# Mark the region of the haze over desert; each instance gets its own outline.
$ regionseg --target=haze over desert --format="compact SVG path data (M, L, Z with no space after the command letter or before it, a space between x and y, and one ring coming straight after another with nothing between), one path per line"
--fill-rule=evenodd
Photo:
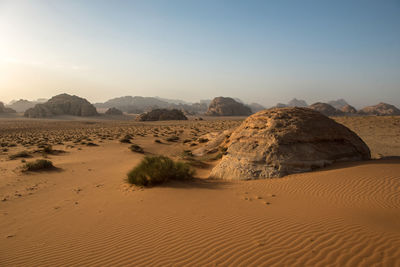
M86 1L44 0L22 1L2 0L0 6L0 83L0 266L262 266L400 266L400 34L400 5L397 0L371 1L193 1Z

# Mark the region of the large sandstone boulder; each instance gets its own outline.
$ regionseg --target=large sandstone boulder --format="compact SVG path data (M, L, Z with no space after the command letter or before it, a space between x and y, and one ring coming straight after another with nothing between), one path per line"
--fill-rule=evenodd
M348 114L357 114L357 110L352 106L350 105L346 105L344 106L340 109L343 113Z
M16 113L16 111L14 109L6 107L4 105L1 101L0 104L0 114L5 113Z
M359 114L364 115L370 115L387 116L400 115L400 110L396 107L393 105L388 104L386 103L382 103L382 102L378 104L373 106L369 106L364 108L359 111Z
M27 110L23 116L31 118L50 117L60 115L86 116L93 116L98 115L96 108L85 99L74 95L60 94L52 98L45 103L35 105L35 107Z
M309 108L317 111L321 113L326 116L342 116L344 115L343 112L326 103L317 102L309 106Z
M120 110L114 107L110 108L104 113L107 115L123 115L123 112Z
M211 102L205 115L214 116L247 116L252 114L251 109L243 104L238 102L231 98L227 97L216 97Z
M176 120L187 120L187 118L182 111L175 109L170 109L172 110L166 109L154 109L154 110L139 115L136 119L138 121L155 121Z
M277 108L261 111L247 118L231 135L228 145L227 153L212 171L210 177L223 179L236 180L281 177L289 174L310 171L339 161L370 160L370 151L366 144L351 130L316 111L306 108Z

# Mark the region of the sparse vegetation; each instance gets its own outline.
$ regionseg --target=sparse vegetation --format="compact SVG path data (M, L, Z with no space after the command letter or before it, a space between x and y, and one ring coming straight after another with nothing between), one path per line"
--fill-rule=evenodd
M129 172L127 176L127 180L129 183L141 186L150 186L166 182L172 180L187 180L192 178L194 174L194 171L189 164L182 162L176 162L169 158L164 156L146 156L139 165Z
M130 147L130 150L133 152L140 153L144 153L144 152L143 148L136 144L132 144Z
M120 139L120 142L123 143L131 143L132 136L130 135L125 135L124 137Z
M15 154L9 155L9 159L12 160L19 158L28 158L33 157L26 151L23 151L19 152Z
M172 136L167 138L166 137L166 141L171 142L177 142L180 138L177 136Z
M38 159L37 161L25 163L24 168L23 166L23 171L36 171L52 169L54 168L54 166L52 162L48 160L42 159Z

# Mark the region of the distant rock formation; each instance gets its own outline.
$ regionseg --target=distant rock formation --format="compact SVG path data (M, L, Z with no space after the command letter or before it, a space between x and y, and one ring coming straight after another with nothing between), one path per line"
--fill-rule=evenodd
M231 98L227 97L216 97L211 102L205 115L212 116L247 116L251 114L252 114L251 109L243 104L238 102Z
M176 109L183 110L189 114L201 114L207 111L207 104L203 103L198 103L190 104L184 101L180 100L172 100L155 97L129 96L120 97L111 99L103 103L97 103L94 105L98 108L109 108L114 107L124 112L138 114L156 109L164 108L165 109Z
M104 113L107 115L123 115L123 112L120 110L114 107L110 108Z
M231 180L239 180L281 177L289 174L309 171L332 164L333 162L344 161L365 160L370 159L370 151L366 144L353 132L344 126L314 110L295 107L297 108L278 108L261 111L247 118L229 137L226 154L219 163L212 171L210 177Z
M187 120L187 118L183 113L182 111L175 109L170 110L168 109L154 109L154 110L141 114L135 119L138 121L155 121L176 120Z
M262 110L266 109L265 107L257 103L252 103L248 105L247 106L251 108L252 113L255 113Z
M292 99L292 100L288 102L287 106L290 107L306 107L309 105L303 100L299 100L295 98Z
M36 101L31 101L22 99L18 99L20 100L13 101L7 106L17 111L18 112L25 112L27 109L32 108L37 104L42 103L47 101L48 100L43 101L40 99Z
M6 107L4 105L1 101L0 104L0 114L9 113L16 113L16 111L14 109Z
M271 108L282 108L287 107L287 105L282 103L277 103L276 105Z
M350 105L343 99L339 99L337 100L333 100L328 102L328 104L339 110L340 110L344 107Z
M344 114L343 112L326 103L317 102L309 106L309 108L317 111L321 113L326 116L343 116Z
M294 98L286 104L282 103L278 103L274 106L271 108L276 108L293 107L307 107L308 105L306 101L300 99Z
M37 118L50 117L60 115L86 116L93 116L98 115L96 108L85 99L74 95L62 94L55 96L45 103L35 105L35 107L27 110L24 115L26 117L33 118Z
M357 114L357 110L352 106L350 105L346 105L344 106L343 106L340 110L346 114L350 114L349 115L353 114Z
M381 102L382 103L377 104L377 105L365 107L359 111L359 114L364 115L370 115L387 116L400 115L400 110L396 107L393 105Z

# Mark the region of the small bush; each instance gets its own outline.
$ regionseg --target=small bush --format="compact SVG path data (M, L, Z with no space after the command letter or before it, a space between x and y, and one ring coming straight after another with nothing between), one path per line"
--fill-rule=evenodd
M24 171L37 171L49 169L53 169L54 167L53 163L51 161L42 159L40 159L33 162L29 162L24 165Z
M154 140L155 143L160 143L161 145L162 141L158 139Z
M178 136L173 136L166 138L166 141L171 142L176 142L180 139L179 138Z
M205 138L199 138L198 141L200 143L204 143L209 141L209 139Z
M120 140L121 143L131 143L132 136L128 134L126 135L122 138Z
M176 162L167 157L163 156L146 156L141 163L128 173L127 181L132 184L143 186L149 186L158 184L172 180L185 180L193 178L194 170L186 163L180 162Z
M26 151L23 151L19 152L15 154L9 155L9 159L12 160L19 158L28 158L33 157Z
M130 149L132 152L143 153L144 153L144 152L143 148L136 144L132 144L130 147Z

